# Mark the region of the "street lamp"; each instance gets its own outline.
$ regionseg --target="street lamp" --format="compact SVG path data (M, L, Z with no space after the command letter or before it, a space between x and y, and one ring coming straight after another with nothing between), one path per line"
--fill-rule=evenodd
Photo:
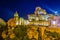
M52 21L52 24L55 25L56 23L56 21Z

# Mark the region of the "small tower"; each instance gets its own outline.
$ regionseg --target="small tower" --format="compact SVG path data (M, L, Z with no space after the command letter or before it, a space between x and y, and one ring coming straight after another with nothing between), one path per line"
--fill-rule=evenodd
M41 9L40 7L36 7L35 10L35 14L39 14L39 13Z
M16 11L14 15L14 17L18 17L18 12Z
M18 25L18 21L19 15L18 17L18 12L16 11L14 15L14 19L17 26Z
M36 7L35 12L35 14L46 14L46 12L43 8L42 10L41 7Z
M37 8L34 10L39 11L41 10L41 7L35 7Z

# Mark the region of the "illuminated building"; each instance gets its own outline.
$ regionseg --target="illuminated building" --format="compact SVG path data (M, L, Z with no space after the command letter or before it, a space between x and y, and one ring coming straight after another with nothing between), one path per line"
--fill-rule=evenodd
M18 22L19 20L19 25L24 25L24 19L23 18L19 18Z
M32 25L36 25L45 26L49 26L50 25L50 21L49 18L53 15L47 14L45 10L40 8L41 7L36 7L34 14L29 14L28 16L28 20L32 23L34 24Z
M40 8L41 7L36 7L35 12L34 10L34 14L29 14L28 16L28 20L24 20L26 19L20 17L20 19L18 14L17 11L15 13L13 18L8 21L8 25L14 26L13 25L15 26L18 25L29 25L42 26L46 26L44 27L50 26L54 24L55 26L55 21L54 20L56 19L53 19L57 16L51 14L47 14L45 10Z
M26 20L20 17L20 19L16 10L16 13L14 15L13 21L14 20L16 24L17 25L27 25L25 24L30 25L35 25L46 26L50 26L50 24L51 20L49 19L54 18L55 15L49 14L47 14L45 10L40 8L41 7L36 7L35 12L34 10L34 14L29 14L28 16L28 20ZM28 21L28 22L27 23L27 21Z

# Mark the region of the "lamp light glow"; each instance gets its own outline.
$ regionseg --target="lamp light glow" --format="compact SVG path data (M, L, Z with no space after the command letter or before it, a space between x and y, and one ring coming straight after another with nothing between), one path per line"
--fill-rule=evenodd
M52 21L52 24L55 25L56 23L56 21Z

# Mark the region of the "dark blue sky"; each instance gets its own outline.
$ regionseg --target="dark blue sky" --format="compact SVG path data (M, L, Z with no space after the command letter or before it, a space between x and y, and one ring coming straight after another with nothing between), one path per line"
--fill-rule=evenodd
M47 13L55 14L53 13L56 11L58 11L59 16L60 14L59 15L60 11L59 13L60 9L60 0L0 0L0 18L2 18L6 21L11 18L12 18L16 10L17 11L18 11L20 17L22 17L26 19L27 19L27 15L30 14L34 13L35 8L38 6L39 6L47 11Z

